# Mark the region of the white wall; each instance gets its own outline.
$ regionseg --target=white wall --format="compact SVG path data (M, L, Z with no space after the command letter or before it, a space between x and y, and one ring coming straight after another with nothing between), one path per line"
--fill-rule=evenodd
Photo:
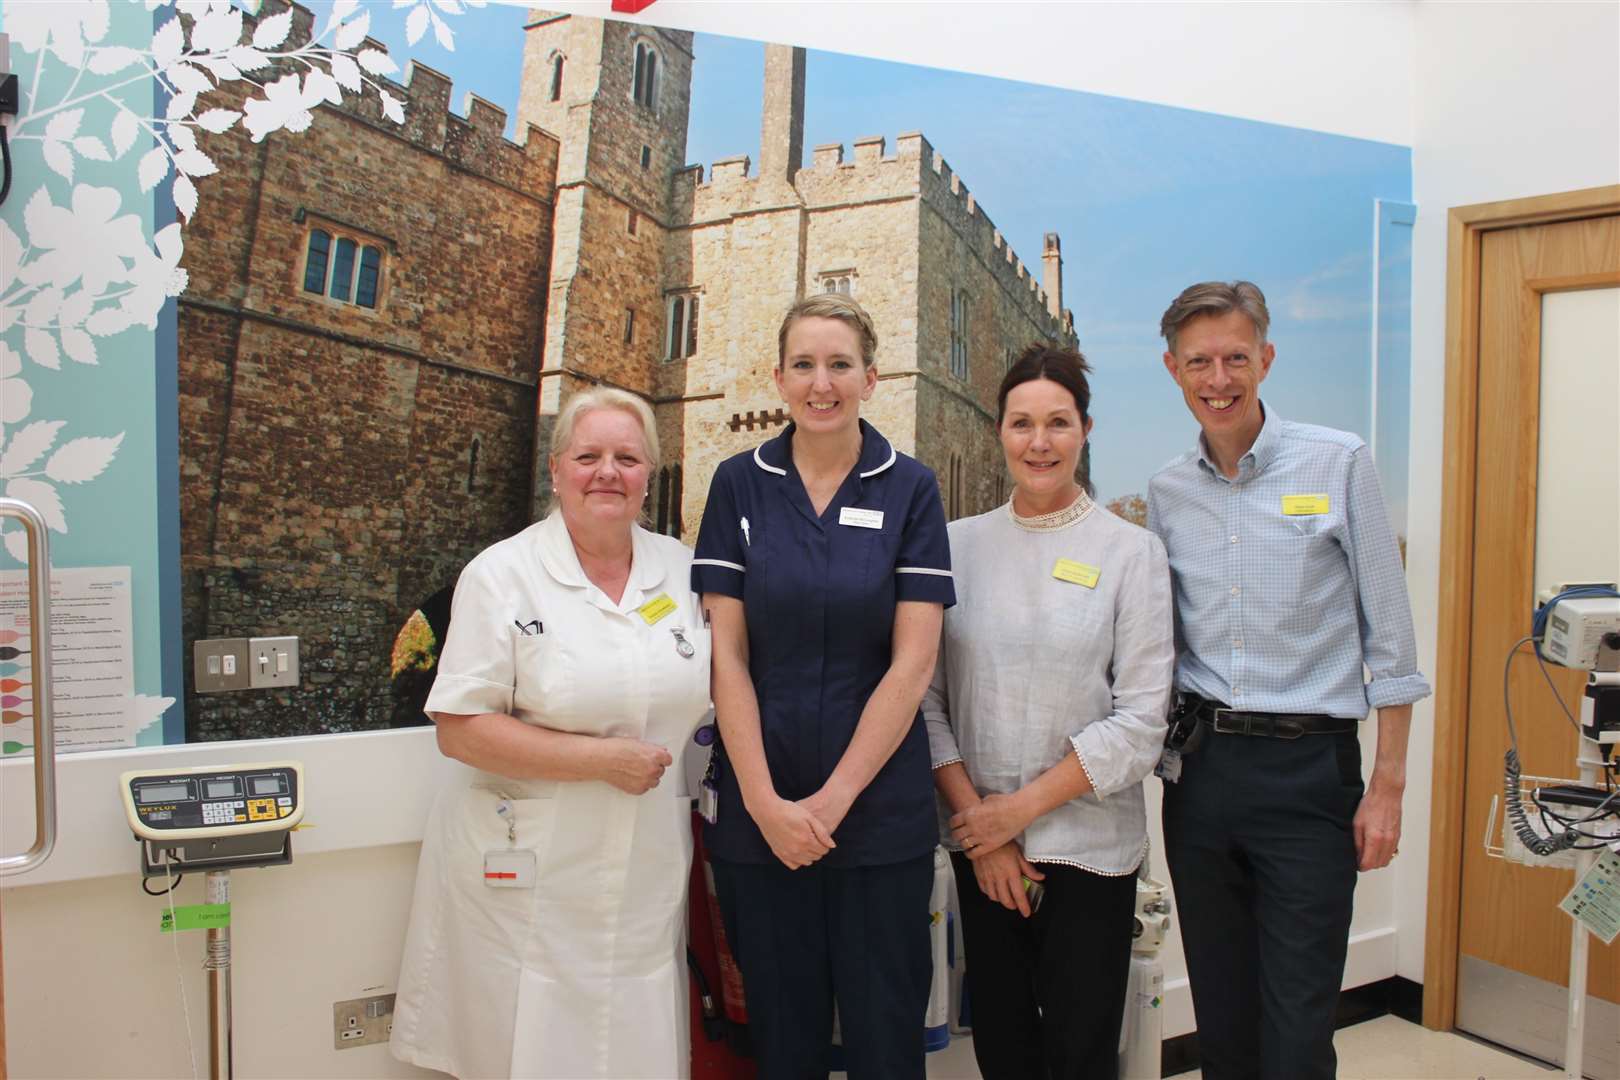
M1620 183L1620 3L1487 3L1422 3L1415 9L1414 200L1419 208L1414 239L1412 423L1408 560L1421 663L1431 675L1435 672L1444 402L1444 356L1447 211L1450 207ZM1427 701L1416 709L1406 811L1408 833L1396 871L1396 924L1399 930L1398 974L1422 980L1428 856L1426 824L1430 808L1433 706Z

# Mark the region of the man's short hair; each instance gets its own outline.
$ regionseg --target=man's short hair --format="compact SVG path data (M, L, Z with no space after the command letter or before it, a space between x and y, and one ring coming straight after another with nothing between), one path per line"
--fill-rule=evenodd
M1252 282L1240 280L1232 282L1203 282L1186 287L1166 311L1161 320L1161 334L1165 339L1170 352L1175 353L1177 335L1182 327L1195 318L1222 315L1237 311L1247 316L1255 328L1258 344L1266 343L1269 324L1269 312L1263 292Z

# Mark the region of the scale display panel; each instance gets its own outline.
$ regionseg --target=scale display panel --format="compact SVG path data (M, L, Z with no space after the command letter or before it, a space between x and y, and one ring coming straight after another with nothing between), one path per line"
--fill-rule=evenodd
M246 765L210 766L169 771L141 771L125 773L121 779L123 800L131 828L139 838L153 841L240 835L273 830L284 831L298 824L304 814L302 766L294 761Z

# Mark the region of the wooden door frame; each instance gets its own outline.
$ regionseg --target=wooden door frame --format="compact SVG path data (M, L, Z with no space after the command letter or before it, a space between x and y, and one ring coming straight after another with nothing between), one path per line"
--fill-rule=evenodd
M1477 465L1481 259L1483 237L1489 231L1620 214L1620 184L1550 195L1455 207L1448 214L1443 468L1434 736L1422 1022L1428 1027L1448 1031L1455 1026L1459 948L1461 879L1464 845L1480 838L1462 836L1471 642L1475 491Z

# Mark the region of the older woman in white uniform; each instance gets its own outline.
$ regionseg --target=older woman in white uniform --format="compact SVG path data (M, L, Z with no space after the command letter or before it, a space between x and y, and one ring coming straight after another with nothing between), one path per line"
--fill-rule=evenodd
M597 389L574 395L557 420L549 462L556 507L548 518L482 552L463 570L455 594L451 626L428 703L442 751L472 767L440 796L427 826L396 1005L392 1050L402 1060L462 1077L672 1078L688 1075L687 973L682 954L685 891L692 847L689 802L678 760L709 705L708 640L689 586L691 553L675 540L644 531L635 523L659 454L648 406L619 390Z

